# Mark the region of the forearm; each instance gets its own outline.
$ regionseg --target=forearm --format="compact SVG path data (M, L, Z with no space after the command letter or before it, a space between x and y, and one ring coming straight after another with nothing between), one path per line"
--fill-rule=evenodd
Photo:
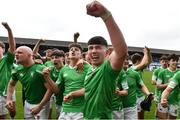
M163 92L161 96L161 100L167 99L167 98L172 91L173 89L169 87L167 87Z
M13 36L13 34L11 30L12 29L8 29L8 35L9 49L11 53L14 53L15 52L16 46L15 40Z
M157 88L159 89L163 89L164 88L165 89L168 85L168 83L164 84L157 84Z
M117 90L118 92L119 97L120 96L124 96L128 95L128 91L126 90Z
M39 40L33 49L33 54L36 55L38 54L39 48L41 43L40 42Z
M78 90L77 90L70 93L72 97L76 97L83 96L85 92L85 89L83 88Z
M124 58L127 54L127 46L125 42L125 40L122 33L119 28L114 19L112 15L110 16L109 16L105 22L105 24L107 28L111 41L114 51L119 58Z
M39 104L40 107L43 107L49 100L52 94L52 91L49 89L48 88L43 98Z
M15 89L15 85L10 81L8 85L7 92L7 100L12 100L13 93Z
M52 92L57 93L59 92L59 88L57 84L49 77L51 76L46 76L48 77L44 77L44 78L48 84Z
M148 89L145 85L144 86L143 84L141 89L145 95L149 95L150 93Z

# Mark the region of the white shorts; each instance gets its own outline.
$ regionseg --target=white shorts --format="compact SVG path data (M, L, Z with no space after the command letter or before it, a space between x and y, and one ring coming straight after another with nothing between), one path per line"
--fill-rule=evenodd
M178 104L176 105L170 105L167 107L163 107L159 102L158 105L158 111L162 113L167 113L171 115L172 116L176 116L177 118L178 114L178 106L179 108Z
M122 114L124 114L123 110L119 111L112 111L112 118L114 119L118 119L119 120L120 119L124 119L124 115Z
M54 94L51 96L49 102L50 100L50 104L49 108L52 109L53 103L54 100L55 102L55 98Z
M168 107L163 107L159 102L157 108L158 112L164 113L168 113Z
M169 109L168 113L172 116L176 116L177 118L178 114L178 108L179 108L178 104L176 105L169 105Z
M61 106L56 104L56 112L57 120L59 118L61 111Z
M61 112L59 117L58 120L83 120L83 113L79 112L67 112L69 113L65 112Z
M6 98L4 96L0 96L0 116L5 115L9 114L8 113L8 111L6 107L5 108L6 102Z
M25 102L24 111L24 115L25 119L38 119L36 118L41 119L48 119L49 111L49 102L44 106L43 107L41 111L36 115L32 115L31 113L31 109L35 107L36 106L38 105L36 104L31 104L26 101Z
M140 103L145 99L145 96L144 96L137 98L137 112L141 112L142 110L141 105L140 107Z
M128 107L123 109L124 113L124 119L127 120L133 120L138 118L137 115L137 106L133 106L135 107Z

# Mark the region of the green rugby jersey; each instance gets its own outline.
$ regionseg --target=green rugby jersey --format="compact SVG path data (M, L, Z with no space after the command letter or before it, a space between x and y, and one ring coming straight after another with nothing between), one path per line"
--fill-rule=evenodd
M42 71L45 66L40 64L34 64L28 67L24 67L21 65L16 68L16 70L13 70L12 75L12 80L17 81L19 80L21 83L25 92L25 97L27 102L31 104L36 104L40 103L45 94L47 89L45 88L44 83L46 82L43 76L39 71Z
M168 68L166 69L165 69L159 73L158 80L157 79L157 84L165 84L169 82L170 80L178 70L174 71L172 71ZM158 96L160 102L161 95L165 88L159 88L159 91Z
M172 79L172 81L170 81L169 85L168 83L168 87L172 88L173 90L168 97L168 103L171 104L176 104L176 106L179 102L179 98L180 88L180 71L179 71L176 73L175 74Z
M161 67L160 67L156 69L155 69L152 75L152 80L156 81L157 83L159 73L165 69ZM158 102L160 98L159 99L159 94L162 92L158 90L160 89L157 89L157 86L155 89L155 96Z
M14 54L11 54L9 51L9 49L3 58L0 59L0 96L6 96L7 94L7 89L8 83L11 77L11 73L13 65L14 59Z
M61 69L57 82L56 80L56 84L58 84L60 89L64 86L64 92L63 94L64 96L68 94L73 91L80 90L78 89L84 88L84 82L85 76L89 68L91 67L90 64L86 63L84 63L84 70L78 70L75 68L70 67L72 66L66 65ZM73 98L70 102L63 102L62 107L62 111L65 112L82 112L83 110L84 100L84 96L79 96L81 97L77 97Z
M94 69L90 69L87 74L85 80L85 97L84 114L84 118L87 119L112 119L112 98L114 94L115 90L116 79L118 76L120 71L117 71L113 70L108 59L103 64L98 67Z
M126 78L126 74L124 70L122 70L119 74L119 75L116 80L116 89L123 90L127 90L128 88L128 86ZM113 111L119 111L123 109L122 98L125 96L119 96L115 94L113 96L113 102L112 107Z
M122 98L123 104L123 108L132 107L136 106L137 96L137 91L136 93L137 88L141 89L141 86L144 84L138 72L133 70L134 69L128 69L126 72L126 79L129 87L128 91L128 95L127 96L123 96Z
M55 94L55 102L56 104L61 106L63 101L63 97L64 87L61 87L61 89L59 93L55 93L54 96ZM60 71L62 68L61 68L58 70L53 66L54 67L50 67L51 71L50 76L53 81L56 82L58 78Z
M143 95L144 97L144 94L140 88L138 86L136 92L138 98L142 97ZM135 66L133 66L128 69L131 69L137 71L143 81L142 75L143 71L144 70L137 70Z

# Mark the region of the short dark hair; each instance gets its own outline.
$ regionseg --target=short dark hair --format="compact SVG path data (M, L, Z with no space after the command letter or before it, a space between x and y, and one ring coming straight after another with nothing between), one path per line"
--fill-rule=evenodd
M64 51L60 50L54 50L51 55L51 57L54 56L65 57L65 55Z
M168 60L168 57L166 55L162 55L160 58L160 62L162 60Z
M69 49L73 48L71 47L76 47L80 49L82 53L83 50L80 44L76 43L72 43L69 45Z
M92 37L90 40L89 38L88 45L96 44L103 45L107 47L108 46L107 42L103 37L99 36L94 36L96 37Z
M136 54L131 55L131 60L134 65L137 61L141 61L142 59L142 55L138 53L134 53Z
M168 56L168 60L174 59L172 60L178 61L179 59L179 57L175 54L171 54Z
M0 47L5 48L5 44L4 43L0 41Z

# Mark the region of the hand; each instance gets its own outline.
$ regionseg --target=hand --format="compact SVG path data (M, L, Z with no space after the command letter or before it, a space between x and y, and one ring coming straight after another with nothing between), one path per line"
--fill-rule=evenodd
M101 3L97 1L95 1L91 2L91 3L86 5L87 13L87 14L92 16L99 17L105 14L106 14L107 10Z
M84 68L84 60L82 59L80 59L77 63L76 65L77 69L83 70Z
M145 52L143 53L150 53L150 49L146 46L145 46L143 51Z
M35 107L31 109L31 114L34 115L38 114L41 110L43 108L39 105L35 106Z
M121 95L121 93L119 89L116 89L115 92L116 95Z
M168 103L167 99L161 99L161 104L163 107L167 107Z
M35 64L43 64L43 61L40 59L34 59Z
M63 99L64 102L70 102L68 101L72 100L73 97L71 93L70 93L66 95L65 95Z
M11 30L11 29L8 24L7 22L2 22L2 24L7 30Z
M40 38L39 43L45 43L45 39L41 39Z
M15 111L15 105L13 101L11 100L7 100L6 103L6 105L5 105L8 110L11 111Z
M51 71L49 67L45 67L42 72L43 76L45 77L49 77L50 75L50 71Z

